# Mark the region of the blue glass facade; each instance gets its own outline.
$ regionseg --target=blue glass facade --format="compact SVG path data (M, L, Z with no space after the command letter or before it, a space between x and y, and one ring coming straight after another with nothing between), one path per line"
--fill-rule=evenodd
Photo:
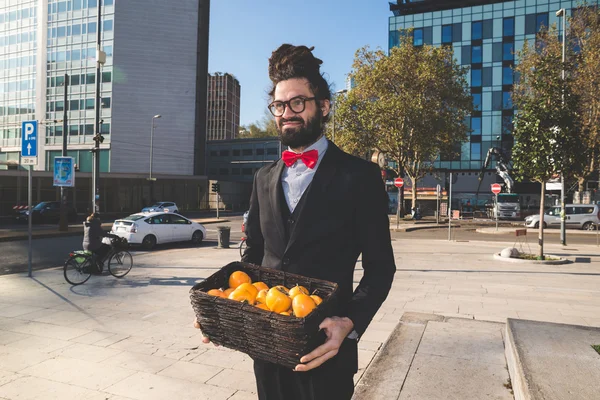
M436 163L436 169L478 171L489 148L501 146L507 150L513 146L512 127L514 112L510 95L514 81L513 67L516 60L514 54L522 49L525 40L534 41L536 32L553 24L560 28L559 19L554 13L561 8L566 8L568 17L572 7L577 6L577 1L526 0L512 1L492 1L470 2L471 6L463 7L464 2L435 0L414 1L404 0L391 6L394 16L389 18L389 47L398 46L401 29L414 28L413 44L417 46L425 44L452 46L455 58L460 65L471 67L467 77L473 98L475 110L469 119L469 125L472 129L468 143L464 143L459 156L452 158L440 158Z

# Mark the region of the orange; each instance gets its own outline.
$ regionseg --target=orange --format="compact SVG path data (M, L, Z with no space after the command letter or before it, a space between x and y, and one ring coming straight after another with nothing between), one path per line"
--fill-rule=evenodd
M282 285L278 285L274 287L277 288L282 291L286 294L290 293L289 292L289 289Z
M212 289L207 292L208 295L219 297L225 297L223 291L222 291L219 289Z
M261 309L263 310L270 311L268 307L264 304L260 303L261 304L256 304L256 307Z
M302 286L297 285L295 286L289 290L289 296L293 299L296 295L300 294L304 294L308 295L310 293L309 292L306 288Z
M286 311L285 311L278 314L288 316L292 315L288 312Z
M265 304L266 302L266 297L268 292L269 291L264 289L259 291L256 297L256 301L259 303Z
M322 299L322 298L317 295L311 295L310 297L313 299L317 306L321 304L323 300Z
M292 306L294 314L297 317L302 318L306 316L312 312L317 306L315 302L309 295L305 294L299 294L295 296L292 302Z
M224 291L223 292L224 297L227 298L228 298L229 294L234 291L234 288L229 288Z
M263 282L256 282L251 284L254 286L259 290L257 291L265 290L269 290L269 289L268 285Z
M245 302L249 304L254 305L255 303L255 297L253 294L246 290L242 288L243 289L237 289L230 293L228 297L229 299L241 302Z
M289 309L292 301L286 294L285 292L277 287L274 287L269 290L266 297L266 304L270 310L274 312L279 313L286 311Z
M255 298L259 291L256 287L249 283L243 283L237 287L236 290L241 289L248 290L246 291L250 292Z
M242 271L235 271L230 275L229 280L229 285L230 287L235 289L243 283L252 283L249 275Z

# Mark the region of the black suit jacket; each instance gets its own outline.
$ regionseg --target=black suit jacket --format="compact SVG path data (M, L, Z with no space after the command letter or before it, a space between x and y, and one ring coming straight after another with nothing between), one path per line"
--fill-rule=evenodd
M396 269L392 249L387 212L388 200L378 166L372 163L347 154L330 142L307 191L304 205L287 242L281 206L286 204L280 189L282 172L286 164L281 160L260 169L255 176L246 230L248 246L242 260L267 267L338 283L339 289L337 316L348 316L353 321L355 330L362 335L389 292ZM357 288L353 290L353 276L357 260L361 252L364 274ZM357 358L355 347L351 359Z

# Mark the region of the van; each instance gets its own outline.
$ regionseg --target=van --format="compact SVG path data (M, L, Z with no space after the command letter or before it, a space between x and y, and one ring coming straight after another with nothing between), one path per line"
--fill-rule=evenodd
M586 230L596 230L598 225L600 225L600 206L596 204L567 204L565 207L565 227ZM554 206L544 213L544 227L555 227L559 228L561 224L561 206ZM539 214L529 216L524 220L527 227L535 228L539 227Z

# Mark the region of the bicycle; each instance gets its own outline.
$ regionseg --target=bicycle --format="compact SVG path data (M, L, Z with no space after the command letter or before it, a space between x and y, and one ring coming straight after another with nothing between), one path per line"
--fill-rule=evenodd
M240 242L238 245L239 252L240 254L240 258L242 257L246 248L247 248L246 237L242 237Z
M117 278L121 278L128 274L133 265L133 259L130 253L126 250L127 246L127 240L114 235L110 235L110 249L107 254L102 260L98 260L97 256L93 252L85 250L74 251L70 253L68 258L64 266L64 276L67 282L73 285L79 285L85 283L91 276L93 272L97 272L101 274L103 271L103 261L108 260L107 266L110 274Z

